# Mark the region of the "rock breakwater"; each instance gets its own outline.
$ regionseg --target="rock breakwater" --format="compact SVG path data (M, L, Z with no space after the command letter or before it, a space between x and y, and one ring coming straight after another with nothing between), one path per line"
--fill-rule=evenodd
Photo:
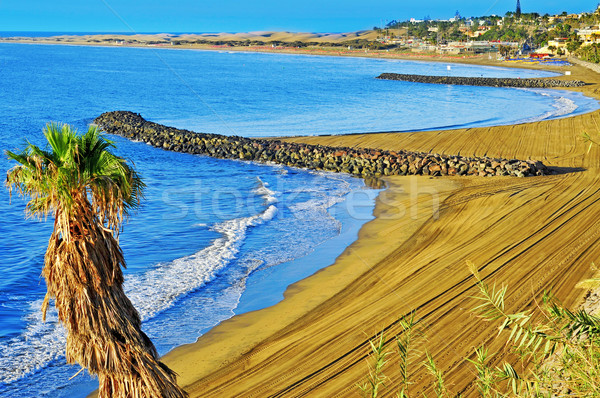
M254 139L241 137L199 133L174 128L147 121L138 114L126 111L115 111L101 114L94 122L107 133L123 136L132 140L145 142L158 148L185 153L206 155L218 158L233 159L262 162L272 162L294 167L345 173L368 178L395 175L421 175L440 176L451 175L504 176L510 175L519 177L550 174L550 170L539 161L508 159L476 158L404 151L387 151L375 149L335 147L284 142L278 140Z
M524 79L512 78L495 78L473 77L437 76L416 75L408 74L384 73L377 77L377 79L392 80L421 83L460 85L482 86L501 87L532 88L568 88L584 86L587 83L577 80L562 80L550 78L528 78Z

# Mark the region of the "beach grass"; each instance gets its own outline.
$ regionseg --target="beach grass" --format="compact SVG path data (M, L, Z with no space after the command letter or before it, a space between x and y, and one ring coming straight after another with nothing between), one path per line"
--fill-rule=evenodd
M490 285L480 278L478 267L468 260L467 265L480 291L473 297L479 300L479 305L470 310L483 320L498 325L498 338L503 338L511 349L511 356L501 358L501 363L491 365L494 355L484 345L474 349L474 357L465 359L474 369L476 391L470 391L470 395L488 398L562 396L593 397L600 395L600 318L583 309L572 311L564 307L548 294L544 294L534 308L516 313L507 313L505 304L510 298L510 292L507 286ZM401 334L390 338L382 332L375 339L370 341L371 352L367 360L368 372L364 383L357 385L363 397L375 398L384 392L402 398L428 396L424 393L411 394L411 377L419 372L407 373L404 369L422 367L422 372L430 374L433 393L436 397L450 397L463 395L447 388L444 373L438 368L432 355L425 351L425 358L420 362L414 359L407 360L405 353L414 349L411 337L420 331L422 326L413 314L400 320L404 325ZM400 384L387 383L386 373L395 367L399 367L402 375ZM390 349L394 340L399 341L398 350ZM521 364L522 371L518 372L512 364ZM590 281L598 289L598 281Z

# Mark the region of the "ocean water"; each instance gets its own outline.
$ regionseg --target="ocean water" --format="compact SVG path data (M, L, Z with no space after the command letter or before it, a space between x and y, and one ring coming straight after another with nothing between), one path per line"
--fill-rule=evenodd
M48 121L67 122L82 130L100 113L112 110L132 110L156 122L199 131L251 136L354 133L500 124L567 116L599 108L596 101L572 92L425 85L375 80L381 72L520 77L547 76L544 72L452 65L398 61L245 53L11 44L0 44L0 148L15 150L28 141L43 145L42 128ZM120 154L132 159L148 185L146 202L127 224L120 240L127 262L125 289L143 318L143 326L162 354L180 344L192 342L216 324L237 314L273 305L283 298L285 287L332 263L355 238L361 226L371 219L377 190L366 188L362 180L342 175L167 152L113 136ZM97 382L83 372L70 380L80 368L64 364L64 333L53 312L44 324L39 310L45 291L41 270L52 221L24 220L24 201L1 188L0 192L0 397L80 397L94 390ZM13 165L2 156L0 170L6 170Z

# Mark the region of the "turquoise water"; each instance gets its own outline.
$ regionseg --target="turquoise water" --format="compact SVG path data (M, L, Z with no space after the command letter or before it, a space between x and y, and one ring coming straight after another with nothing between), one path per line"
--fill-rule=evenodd
M438 128L447 126L500 124L570 115L598 108L598 102L570 92L422 85L373 79L382 72L533 77L548 73L464 66L398 61L264 54L118 48L0 44L0 149L22 148L26 139L42 144L41 128L49 121L63 121L83 129L100 113L112 110L132 110L155 122L201 131L248 136L327 134ZM365 187L362 181L347 176L172 153L113 136L119 153L133 159L149 187L143 208L128 222L120 239L128 263L125 288L144 319L144 328L163 354L177 345L191 342L211 327L235 314L269 306L281 300L286 286L330 264L356 238L359 228L371 218L376 191ZM39 308L46 288L40 275L51 224L23 219L24 201L0 191L0 348L0 396L15 397L46 396L56 397L83 396L95 388L95 381L83 373L70 380L79 367L64 365L64 336L54 314L43 324ZM1 157L0 170L6 170L12 165Z

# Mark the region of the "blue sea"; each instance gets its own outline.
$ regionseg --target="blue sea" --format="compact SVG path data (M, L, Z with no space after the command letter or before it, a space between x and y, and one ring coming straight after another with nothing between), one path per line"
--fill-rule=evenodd
M104 111L131 110L152 121L197 131L246 136L279 136L416 130L505 124L562 117L598 109L598 102L574 92L428 85L374 79L382 72L507 77L539 77L553 74L536 71L374 59L137 48L82 47L50 45L0 44L0 149L16 150L29 142L43 145L42 127L49 121L66 122L82 130ZM367 188L362 180L343 175L168 152L118 137L109 137L117 143L117 153L133 160L148 187L143 207L126 224L120 240L127 262L125 289L143 318L143 327L162 353L194 340L220 322L237 314L271 306L282 299L285 287L329 265L356 239L360 227L371 219L378 190ZM71 379L80 367L65 365L64 351L65 337L53 311L45 323L41 319L40 306L46 289L40 269L53 222L24 219L25 201L0 188L0 397L81 397L95 389L98 382L83 372ZM0 170L8 170L14 164L1 157Z

